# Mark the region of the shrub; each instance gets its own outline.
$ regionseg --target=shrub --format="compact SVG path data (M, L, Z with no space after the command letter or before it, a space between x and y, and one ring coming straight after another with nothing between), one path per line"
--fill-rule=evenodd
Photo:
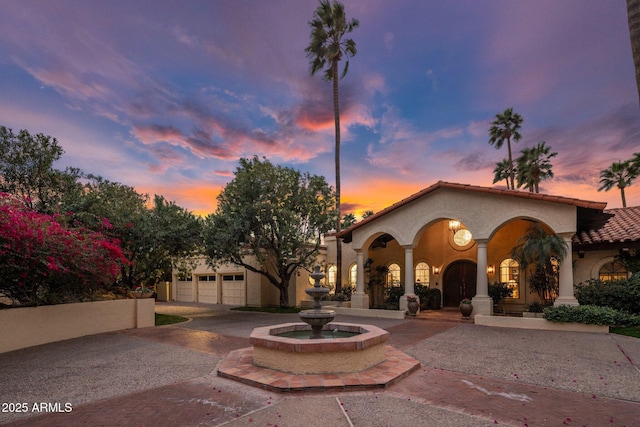
M571 306L563 305L558 306L544 308L543 317L549 321L558 322L574 322L595 325L627 325L632 326L640 324L640 316L636 316L608 307L602 307L590 305Z
M543 310L547 307L553 306L553 302L543 301L537 301L530 303L528 306L528 312L533 313L543 313Z
M493 303L497 305L506 298L510 298L513 294L513 290L508 287L506 283L500 283L496 282L488 285L488 295L493 299Z
M637 274L626 280L611 282L603 282L596 279L592 279L583 284L577 285L575 294L576 298L581 305L593 305L612 308L618 310L625 311L634 314L640 314L640 275Z
M62 225L55 217L30 211L26 206L5 193L0 193L0 293L18 301L23 305L42 305L76 301L87 297L100 287L112 284L119 273L122 266L128 264L118 242L107 238L103 234L85 229L70 229ZM111 225L104 219L106 229Z

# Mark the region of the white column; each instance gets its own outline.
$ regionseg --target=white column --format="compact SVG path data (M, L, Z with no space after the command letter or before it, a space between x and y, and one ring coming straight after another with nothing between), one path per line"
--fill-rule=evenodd
M400 299L400 307L399 307L401 311L406 311L407 307L407 299L406 297L410 295L413 296L415 295L414 279L413 258L413 246L403 246L405 253L405 291L404 295Z
M559 270L559 293L554 303L554 306L565 305L575 306L580 305L574 295L572 258L572 234L565 234L559 236L563 238L563 239L567 248L567 252L564 260L560 263Z
M476 315L493 315L493 300L488 294L487 261L487 239L476 239L477 247L477 266L476 289L476 294L472 299L473 307L472 318Z
M488 289L487 266L487 240L476 240L477 244L477 269L476 292L476 296L481 297L488 297Z
M369 297L364 291L365 280L364 269L364 254L362 250L356 249L357 269L356 291L351 297L351 308L369 309Z

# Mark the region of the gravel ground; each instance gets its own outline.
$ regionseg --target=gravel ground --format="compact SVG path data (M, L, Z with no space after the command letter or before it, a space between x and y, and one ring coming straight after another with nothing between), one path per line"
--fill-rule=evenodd
M640 402L640 370L636 364L640 362L640 340L613 334L599 334L568 332L557 332L504 328L496 328L464 324L404 349L406 353L417 359L426 366L510 380L515 380L538 385Z
M0 394L2 402L25 402L31 405L38 402L71 402L75 405L110 397L129 394L134 392L203 376L211 373L220 359L214 355L192 351L172 345L164 344L116 333L91 336L33 347L8 353L0 354ZM0 412L0 423L17 418L21 414Z

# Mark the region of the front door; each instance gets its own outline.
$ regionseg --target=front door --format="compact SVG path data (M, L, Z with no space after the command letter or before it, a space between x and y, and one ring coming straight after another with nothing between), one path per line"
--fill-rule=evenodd
M462 299L467 298L472 298L476 293L477 265L472 261L461 260L450 264L444 273L443 280L443 307L457 307Z

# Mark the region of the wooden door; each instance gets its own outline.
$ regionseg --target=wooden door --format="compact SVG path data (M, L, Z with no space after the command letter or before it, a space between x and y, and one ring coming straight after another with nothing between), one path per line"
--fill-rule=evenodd
M472 261L461 260L450 264L445 271L443 278L443 307L457 307L462 299L467 298L472 298L476 293L477 265Z

